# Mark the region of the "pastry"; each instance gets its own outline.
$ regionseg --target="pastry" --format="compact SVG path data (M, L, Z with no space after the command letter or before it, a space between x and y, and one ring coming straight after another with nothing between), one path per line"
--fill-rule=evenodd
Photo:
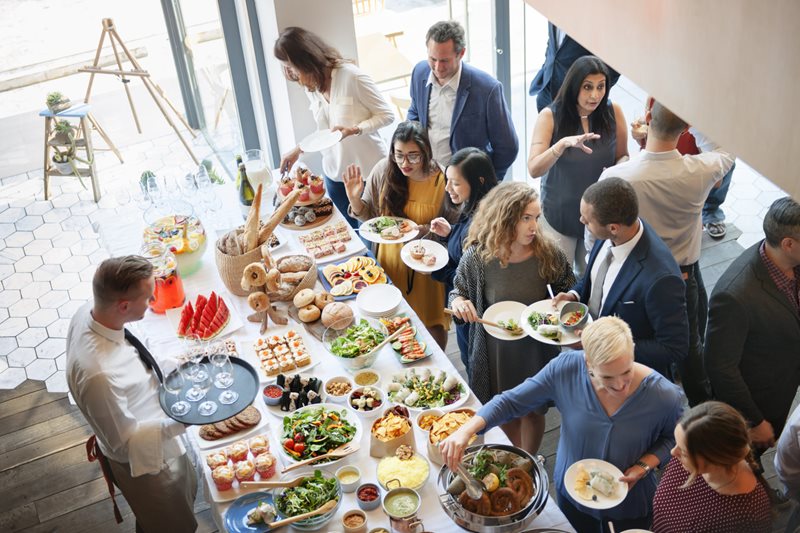
M258 435L249 439L248 444L249 448L252 453L256 457L269 451L269 444L266 438L262 435Z
M234 471L230 466L226 465L216 467L212 472L212 478L218 490L223 491L230 490L235 476Z
M259 474L262 481L273 477L276 472L276 464L275 457L269 453L263 453L265 454L258 455L255 460L255 469Z
M313 322L320 318L321 313L320 309L313 305L307 305L307 306L300 308L298 312L298 315L301 321L308 323Z
M298 308L304 307L314 303L315 299L315 295L312 289L302 289L294 296L293 301L294 305Z
M230 446L226 451L228 456L235 462L242 461L246 459L248 455L249 449L247 443L244 441L237 441Z
M260 287L267 283L267 272L262 262L253 262L244 269L243 280L246 278L250 287Z
M228 458L224 450L219 450L221 451L213 452L206 456L206 464L210 467L212 471L218 467L228 464Z
M252 461L247 459L235 463L234 467L235 471L235 476L238 481L253 481L255 474L255 467Z
M334 301L334 297L330 293L322 291L324 292L317 293L314 298L314 305L323 311L326 306Z
M260 291L251 293L248 297L248 303L251 308L257 312L266 311L270 304L268 295Z
M410 254L413 259L418 261L423 259L426 252L425 246L420 243L418 243L410 247Z
M426 255L422 258L422 262L427 266L434 266L436 262L436 258L435 255L429 254L427 255Z

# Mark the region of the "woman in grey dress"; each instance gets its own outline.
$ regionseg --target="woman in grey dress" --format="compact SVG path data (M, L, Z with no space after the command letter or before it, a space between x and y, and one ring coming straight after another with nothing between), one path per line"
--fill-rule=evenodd
M501 183L489 192L479 206L465 240L465 251L458 266L449 302L457 321L472 322L483 315L486 309L497 302L511 300L527 305L548 298L547 283L551 284L554 293L568 290L576 281L567 258L554 242L539 232L540 205L537 192L526 183ZM528 337L510 341L500 340L488 335L483 327L471 327L469 331L468 354L470 365L469 385L484 404L494 395L514 387L540 370L552 358L558 354L558 348L540 343ZM531 414L502 426L512 443L532 453L538 450L544 431L544 411Z

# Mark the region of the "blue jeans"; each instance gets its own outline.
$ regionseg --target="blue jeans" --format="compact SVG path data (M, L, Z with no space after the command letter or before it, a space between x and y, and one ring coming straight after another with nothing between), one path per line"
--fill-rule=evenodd
M348 210L350 203L346 193L345 187L342 182L334 181L325 176L324 179L327 192L333 203L341 213L352 228L357 229L359 226L359 221L349 215Z
M702 220L703 224L718 223L725 221L725 215L723 211L720 207L725 200L730 186L733 172L735 168L735 162L728 173L723 177L721 186L718 188L712 188L703 207L702 214Z
M466 375L469 380L469 372L470 366L469 361L468 344L470 324L456 324L456 337L458 348L459 346L461 360L465 367Z

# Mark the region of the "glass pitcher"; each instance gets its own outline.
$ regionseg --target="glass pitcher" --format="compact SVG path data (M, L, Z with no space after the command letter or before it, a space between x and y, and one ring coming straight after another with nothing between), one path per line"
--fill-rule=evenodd
M148 259L154 266L155 286L154 297L149 305L151 310L156 313L163 314L166 310L182 306L185 300L185 295L182 281L177 268L177 261L174 254L160 242L153 242L144 244L141 250L141 255Z

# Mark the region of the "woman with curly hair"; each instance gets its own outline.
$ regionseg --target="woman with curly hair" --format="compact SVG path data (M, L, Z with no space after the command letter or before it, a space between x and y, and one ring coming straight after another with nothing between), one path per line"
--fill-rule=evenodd
M379 216L389 216L407 218L420 225L427 226L437 214L443 201L445 190L445 180L441 169L432 157L432 151L426 129L417 121L407 121L399 124L392 137L389 157L376 164L369 176L365 187L359 166L349 165L344 175L344 185L350 204L350 215L362 221ZM378 248L377 258L387 275L401 291L439 346L445 348L447 341L447 328L449 321L443 311L445 298L444 286L430 277L416 273L404 264L400 256L401 244L381 244Z
M474 322L494 303L511 300L527 305L548 298L547 284L551 284L554 293L574 285L575 278L566 256L553 241L539 232L540 204L537 191L525 183L501 183L486 195L474 217L464 244L465 251L457 270L449 301L457 321ZM468 343L469 385L484 404L494 395L516 386L543 368L547 362L558 354L558 348L540 343L528 337L512 341L503 341L487 335L483 327L470 327ZM507 423L502 428L513 444L533 453L538 450L544 431L544 408Z

